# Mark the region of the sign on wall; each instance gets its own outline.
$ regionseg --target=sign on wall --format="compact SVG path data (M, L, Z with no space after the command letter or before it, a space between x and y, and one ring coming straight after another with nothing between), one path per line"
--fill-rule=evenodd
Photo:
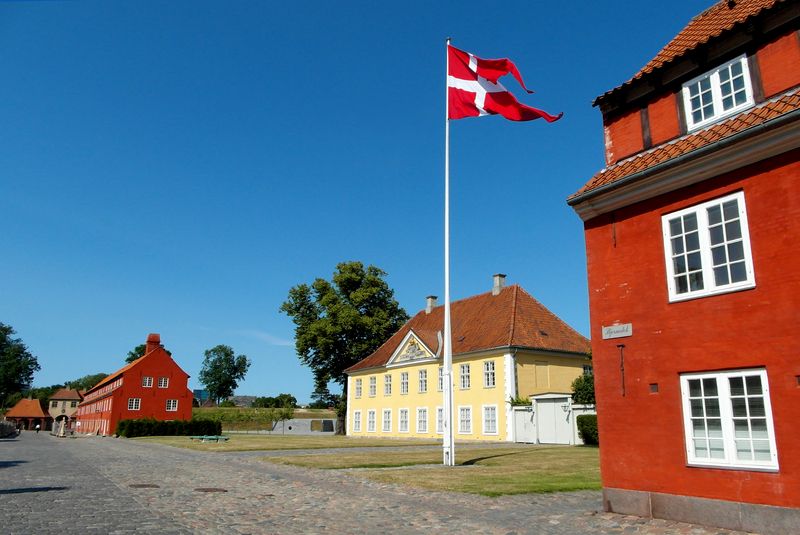
M628 337L632 336L633 332L633 328L631 323L624 324L617 324L609 326L602 326L602 340L619 338Z

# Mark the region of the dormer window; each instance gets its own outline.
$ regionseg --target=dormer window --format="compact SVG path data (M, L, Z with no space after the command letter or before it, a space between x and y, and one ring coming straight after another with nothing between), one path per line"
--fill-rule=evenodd
M690 132L729 116L753 105L753 95L746 55L743 55L731 61L684 84L682 91L687 127Z

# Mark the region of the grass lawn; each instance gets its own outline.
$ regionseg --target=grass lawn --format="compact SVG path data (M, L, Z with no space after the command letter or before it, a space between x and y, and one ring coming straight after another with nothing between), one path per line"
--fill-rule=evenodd
M472 493L490 496L509 494L534 493L594 489L601 488L599 466L599 449L592 447L558 447L529 446L516 448L456 448L457 467L441 467L441 451L364 452L265 458L266 461L308 467L328 469L343 469L364 468L353 474L378 481L430 489Z
M184 436L139 437L130 440L160 444L204 451L229 451L284 450L368 447L384 447L417 445L437 445L440 441L430 441L395 439L390 440L384 439L360 438L328 435L317 436L281 435L280 434L264 435L230 434L228 441L219 443L209 442L205 443L195 442Z

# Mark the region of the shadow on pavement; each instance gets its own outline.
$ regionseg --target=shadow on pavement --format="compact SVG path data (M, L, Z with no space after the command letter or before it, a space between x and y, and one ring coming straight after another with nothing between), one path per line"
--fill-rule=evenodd
M0 489L0 495L7 494L18 494L27 493L42 492L57 491L68 490L70 487L58 486L46 486L44 487L33 487L10 489Z
M0 461L0 469L5 468L13 467L22 464L29 462L25 460L13 460L11 461Z

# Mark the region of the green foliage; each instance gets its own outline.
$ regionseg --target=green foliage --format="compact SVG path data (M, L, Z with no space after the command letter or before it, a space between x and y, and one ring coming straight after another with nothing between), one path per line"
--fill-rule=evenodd
M586 445L599 445L599 437L597 425L597 415L591 414L586 414L582 415L578 415L576 419L576 423L578 430L579 436Z
M284 407L297 408L297 401L295 397L290 394L282 393L275 397L268 396L264 397L257 397L250 406L256 408L273 408Z
M522 397L518 395L514 397L510 397L508 402L512 406L531 406L531 401L529 397Z
M218 345L206 351L199 377L200 382L205 385L211 398L215 400L226 399L232 396L240 380L244 378L251 363L245 355L235 355L232 347L225 345Z
M146 419L130 419L119 421L115 434L128 438L144 436L186 436L209 435L220 435L222 430L221 422L205 419L162 421L150 418Z
M571 384L573 395L572 393L573 402L577 404L595 405L594 376L593 374L585 374L576 378Z
M146 344L141 344L136 346L133 350L129 351L125 360L127 364L131 363L144 355L146 350ZM160 344L170 356L173 354L165 348L163 344Z
M236 407L234 401L230 400L224 400L217 405L220 407L227 408L231 408Z
M24 393L25 397L29 396L38 400L43 411L47 414L48 412L48 406L50 397L63 387L64 389L64 385L58 384L45 387L36 387L28 390Z
M11 326L0 323L0 407L5 407L9 397L28 388L32 382L34 373L41 369L36 357L30 353L21 339L12 337L16 333Z
M288 298L279 309L292 318L295 325L295 347L301 362L312 369L315 382L315 400L328 402L327 384L332 381L346 388L346 376L344 370L371 354L408 320L408 316L394 297L394 292L384 280L386 273L375 266L365 267L360 261L339 263L330 282L318 277L311 285L300 284L290 289Z
M66 384L68 388L79 390L88 390L105 378L109 374L103 373L98 373L94 374L90 374L68 382Z

